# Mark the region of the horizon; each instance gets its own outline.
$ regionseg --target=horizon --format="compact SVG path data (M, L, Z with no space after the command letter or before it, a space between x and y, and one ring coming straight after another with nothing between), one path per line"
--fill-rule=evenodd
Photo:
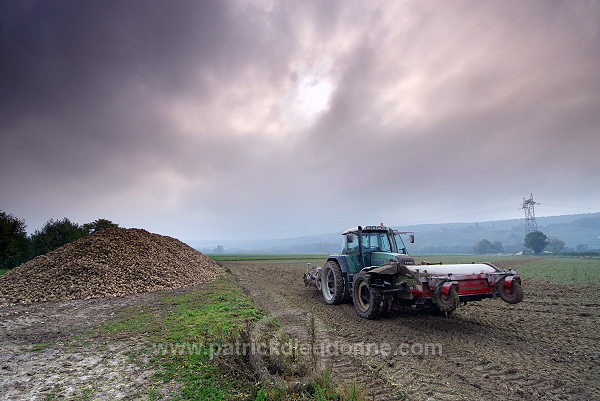
M272 238L253 238L249 237L235 240L229 239L179 239L183 242L197 249L213 247L219 245L232 247L239 246L243 244L262 243L295 240L305 238L337 236L341 239L341 232L351 227L349 226L334 232L321 232L305 235L288 237ZM500 222L523 224L524 236L526 232L524 225L525 218L520 218L501 220L473 221L469 221L445 223L432 223L412 225L385 225L394 228L408 228L413 229L423 226L441 227L448 226L463 226L467 227L477 224L485 225ZM536 216L537 219L567 218L572 217L574 221L584 217L578 217L591 215L600 217L600 212L585 213L547 216ZM538 229L543 232L543 226ZM424 233L432 232L433 231L429 230ZM414 233L418 236L418 231Z

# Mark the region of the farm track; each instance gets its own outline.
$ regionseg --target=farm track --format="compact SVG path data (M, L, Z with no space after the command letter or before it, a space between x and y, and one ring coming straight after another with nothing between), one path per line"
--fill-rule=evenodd
M524 281L525 300L517 305L509 305L499 300L486 300L469 304L448 317L427 315L408 310L374 321L359 318L351 304L329 306L324 303L319 293L304 286L302 279L303 267L299 261L231 261L223 263L238 277L241 284L262 307L278 318L284 328L301 343L315 342L319 351L319 365L331 368L333 377L347 383L357 380L367 392L369 399L382 400L404 399L419 400L504 400L513 399L536 400L600 400L600 299L598 286L563 286L546 283ZM311 316L315 317L315 334L311 336ZM434 352L425 352L428 344L438 345Z

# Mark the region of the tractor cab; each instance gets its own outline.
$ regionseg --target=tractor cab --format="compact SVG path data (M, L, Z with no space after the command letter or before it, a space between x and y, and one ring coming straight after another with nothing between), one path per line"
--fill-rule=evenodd
M408 253L401 236L403 234L409 234L409 239L411 243L415 242L413 233L395 231L390 228L381 225L379 226L368 226L362 227L360 226L343 231L344 239L342 254L347 256L346 258L348 262L350 272L354 273L359 271L366 267L376 266L380 266L389 262L399 262L405 265L414 265L414 259L408 256Z

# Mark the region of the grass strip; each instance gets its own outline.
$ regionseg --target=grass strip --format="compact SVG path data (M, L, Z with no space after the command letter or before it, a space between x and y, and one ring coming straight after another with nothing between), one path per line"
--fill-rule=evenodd
M125 309L114 319L106 323L103 328L104 333L110 336L136 335L147 339L152 368L156 370L154 377L158 388L176 388L171 395L153 390L149 399L192 400L324 400L364 400L364 396L356 384L351 389L340 388L327 372L316 372L304 361L295 356L290 358L266 354L257 357L245 352L219 352L226 349L235 350L253 341L266 341L284 341L273 336L281 336L283 332L275 319L267 316L241 288L231 275L206 284L202 288L191 290L183 295L162 297L158 305L138 306ZM257 334L253 328L260 327L259 321L263 323L262 331Z

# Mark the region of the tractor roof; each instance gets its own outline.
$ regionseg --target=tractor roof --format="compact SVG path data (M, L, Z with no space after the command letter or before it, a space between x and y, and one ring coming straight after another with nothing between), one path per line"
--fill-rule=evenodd
M369 226L360 226L348 229L341 233L344 235L351 233L358 233L358 232L360 228L363 232L366 231L387 231L391 230L390 228L380 225L373 225Z

